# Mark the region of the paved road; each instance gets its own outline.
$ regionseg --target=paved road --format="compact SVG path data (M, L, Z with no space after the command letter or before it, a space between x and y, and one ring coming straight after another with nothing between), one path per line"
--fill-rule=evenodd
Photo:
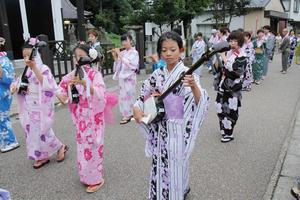
M213 101L216 93L212 90L212 77L204 70L202 81L202 86L207 89L211 97L211 102L209 113L195 147L190 164L191 179L190 184L192 190L188 200L259 200L263 196L276 163L280 150L289 128L295 111L295 106L300 96L300 66L295 66L285 76L280 73L280 60L276 57L274 62L270 65L270 73L266 80L259 86L255 86L251 92L244 94L240 116L235 132L235 139L232 143L226 144L220 143L220 137L218 131L218 122L215 114ZM22 146L18 150L5 154L0 154L0 187L10 190L14 199L67 199L136 200L146 199L147 195L150 160L144 157L144 142L142 137L134 123L124 126L117 125L107 127L105 138L105 163L104 161L106 183L102 190L94 194L89 195L85 193L84 187L79 181L76 166L76 149L74 131L69 115L66 108L59 108L56 114L55 130L59 138L71 147L68 157L63 163L57 163L53 160L50 164L36 171L31 167L32 163L26 159L24 136L18 121L14 121L13 126ZM120 117L116 109L115 116Z

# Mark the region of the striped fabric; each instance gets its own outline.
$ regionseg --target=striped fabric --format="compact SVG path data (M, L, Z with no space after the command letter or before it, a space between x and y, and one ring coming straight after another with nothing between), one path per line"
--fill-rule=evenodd
M206 114L208 106L208 96L205 90L201 89L201 96L199 104L195 103L193 94L190 88L179 85L174 91L174 95L183 96L184 100L183 108L184 110L184 115L183 119L165 119L158 123L147 125L141 125L141 129L143 134L146 139L146 145L145 149L146 155L152 157L152 163L149 194L149 199L154 200L183 200L185 192L188 190L189 186L189 169L188 171L189 158L193 150L197 136ZM164 91L179 78L182 73L188 69L181 62L170 72L165 68L157 70L146 80L142 86L141 96L135 105L139 107L143 111L143 100L152 93L157 91L161 93ZM194 76L198 84L199 88L201 88L198 78Z

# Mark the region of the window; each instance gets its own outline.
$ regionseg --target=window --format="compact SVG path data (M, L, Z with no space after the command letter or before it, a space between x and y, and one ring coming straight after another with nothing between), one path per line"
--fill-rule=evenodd
M294 0L294 12L297 13L299 12L299 0Z
M292 0L281 0L282 3L284 7L284 9L286 12L290 11L290 1ZM299 0L297 0L297 1L298 1Z

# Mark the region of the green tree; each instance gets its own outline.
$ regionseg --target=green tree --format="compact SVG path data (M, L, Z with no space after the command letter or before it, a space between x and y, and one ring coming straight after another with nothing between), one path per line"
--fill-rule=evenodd
M217 26L221 24L223 25L226 24L229 26L231 22L233 17L236 17L244 15L248 13L249 11L250 10L246 7L250 4L250 0L212 0L212 2L209 7L212 12L212 17L211 17L206 20L211 20L215 22Z
M176 9L178 22L182 22L184 27L184 31L186 38L188 35L189 30L190 32L190 27L192 19L193 19L201 14L207 8L211 1L212 0L174 0L175 7Z

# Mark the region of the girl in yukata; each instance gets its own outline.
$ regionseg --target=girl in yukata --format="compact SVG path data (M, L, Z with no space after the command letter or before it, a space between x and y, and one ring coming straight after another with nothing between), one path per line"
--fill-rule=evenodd
M215 79L214 86L217 92L216 103L216 108L219 121L221 137L221 142L225 143L234 140L233 131L239 116L239 109L241 106L242 93L241 93L244 77L245 70L247 66L247 59L242 47L244 43L244 37L242 32L238 31L234 31L229 35L228 39L231 45L231 50L226 54L228 55L221 54L224 63L224 67L220 67L216 69L217 75Z
M0 150L2 153L10 151L15 149L19 147L19 145L13 131L11 123L9 116L10 112L10 107L12 102L12 98L10 90L10 86L14 79L14 68L12 62L8 59L7 54L4 50L5 39L1 37L0 38Z
M243 46L242 48L246 55L247 59L247 66L245 72L243 84L243 90L246 91L251 91L251 85L253 80L252 75L252 64L254 60L255 56L255 53L252 41L251 40L251 34L248 32L243 32L245 41Z
M134 107L134 118L140 125L143 134L146 140L145 152L147 156L152 158L149 193L148 199L153 200L184 200L190 191L189 180L189 160L198 134L206 113L208 104L208 97L206 91L200 86L199 77L195 74L185 76L181 84L170 94L164 100L164 104L166 111L166 116L161 120L157 122L153 122L147 125L141 122L144 115L144 103L150 96L158 93L162 93L170 87L188 68L180 60L180 56L183 51L183 43L181 37L176 33L171 31L162 34L158 41L157 52L166 62L168 66L156 70L152 74L143 84L141 88L141 93Z
M99 60L97 63L94 63L94 67L95 66L97 70L101 71L101 64L103 64L104 57L103 55L103 51L99 40L97 39L99 39L99 35L98 31L97 31L93 29L89 30L87 34L88 34L88 38L90 46L90 47L95 49L96 51L97 49Z
M196 63L202 56L205 53L206 45L203 39L202 38L202 33L200 32L196 34L195 39L196 40L193 45L191 50L190 54L192 58L192 64ZM197 75L201 77L201 67L199 67L195 72Z
M54 120L54 113L55 109L54 105L55 97L55 92L57 89L57 85L53 76L48 66L44 65L41 59L40 53L38 51L36 56L31 61L29 58L34 47L38 41L34 38L30 38L25 44L23 48L23 55L25 63L28 68L25 75L28 81L28 88L26 93L17 94L17 102L18 104L20 121L26 135L26 145L28 158L35 161L33 167L37 169L50 162L50 157L57 152L56 160L60 162L64 160L68 147L61 142L55 135L52 129L52 127ZM12 92L15 92L18 88L16 86L21 79L18 79L12 88Z
M76 130L77 154L77 163L81 182L86 185L86 192L91 193L95 192L103 186L104 182L103 158L104 140L104 133L105 125L107 121L105 117L112 117L111 109L117 102L117 97L111 94L106 93L105 85L101 73L97 70L91 67L92 63L80 67L79 72L81 79L75 76L75 69L64 77L60 83L57 93L58 98L64 103L68 103L69 110ZM88 45L81 44L74 48L75 57L77 61L82 57L91 57L94 63L98 61L96 50L89 47ZM73 84L75 86L79 94L79 102L71 101L71 93L70 89Z
M265 54L264 55L265 49L265 41L263 37L264 37L264 31L261 29L257 31L257 39L256 37L253 41L253 46L255 50L255 58L253 64L253 78L254 84L259 85L262 78L264 66Z
M289 68L292 64L293 59L295 54L295 50L297 45L297 36L296 38L294 30L290 30L289 36L290 38L290 53L288 61L288 66Z
M114 60L114 65L115 73L113 77L114 80L119 80L119 107L121 114L123 118L121 119L120 124L124 124L129 123L133 115L132 111L133 105L135 101L136 85L137 81L136 80L136 74L139 68L139 55L135 48L132 45L132 35L126 34L121 37L122 46L126 49L120 52L119 48L114 49L112 53Z

